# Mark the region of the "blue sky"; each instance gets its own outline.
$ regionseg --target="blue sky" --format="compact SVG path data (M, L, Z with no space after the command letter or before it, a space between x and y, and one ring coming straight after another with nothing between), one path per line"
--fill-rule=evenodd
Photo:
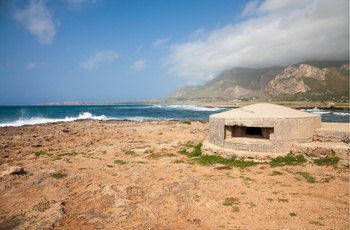
M223 71L238 66L255 68L276 65L286 65L309 59L349 59L349 0L267 0L263 1L223 0L49 0L0 0L0 105L20 105L67 101L124 101L163 98L180 86L202 83L213 78Z

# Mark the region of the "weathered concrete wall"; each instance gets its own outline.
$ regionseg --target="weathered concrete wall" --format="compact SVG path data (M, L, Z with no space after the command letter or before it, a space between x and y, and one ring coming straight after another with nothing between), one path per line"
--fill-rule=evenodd
M274 152L284 152L289 151L293 143L300 143L312 140L315 130L321 127L321 117L318 115L309 114L280 106L265 104L256 106L246 106L250 108L243 107L235 113L235 111L212 115L210 117L210 125L209 142L221 147L247 151ZM241 135L247 127L261 128L261 135ZM264 108L270 108L271 118L268 115L269 111ZM259 109L263 110L262 114L259 113ZM283 112L278 111L280 108ZM230 127L236 127L231 129Z
M223 142L225 138L225 120L223 119L212 118L210 115L209 122L210 122L209 127L209 139L210 143L220 146L223 146Z
M267 119L249 119L245 120L241 119L236 120L234 119L224 119L210 118L210 131L209 139L210 143L223 147L232 148L240 150L251 151L271 151L275 152L282 151L288 151L293 143L310 141L312 139L315 129L319 128L321 123L320 118L316 117L312 117L308 118L288 119L279 119L275 120ZM243 137L237 137L227 138L225 134L225 126L235 126L235 125L239 126L269 128L273 128L274 132L270 138L271 139L263 139Z

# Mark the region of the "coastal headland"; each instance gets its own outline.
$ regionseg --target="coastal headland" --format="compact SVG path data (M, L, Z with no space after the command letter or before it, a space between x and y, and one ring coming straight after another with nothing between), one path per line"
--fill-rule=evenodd
M327 229L349 229L349 168L339 164L320 166L310 162L304 162L291 165L273 165L268 163L235 165L211 164L207 165L199 160L198 148L204 139L208 138L209 124L204 122L158 121L114 121L81 120L72 122L65 122L28 126L0 128L0 149L1 153L0 166L0 229L236 229L315 229L321 227Z

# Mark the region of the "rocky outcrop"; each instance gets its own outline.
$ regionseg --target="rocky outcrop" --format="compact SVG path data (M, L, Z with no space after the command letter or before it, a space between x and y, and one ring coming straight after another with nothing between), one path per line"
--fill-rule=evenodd
M350 70L350 64L345 64L341 66L341 69L345 69Z
M272 96L276 96L280 94L289 94L304 93L312 89L307 85L306 85L303 79L304 77L311 78L321 81L325 80L326 74L326 70L304 64L302 64L298 67L290 66L286 67L283 72L277 75L275 79L269 82L266 91L268 95Z
M292 95L300 93L304 93L308 92L311 95L325 95L327 94L332 95L333 98L340 93L342 95L348 95L348 90L344 90L344 85L348 85L349 77L349 64L345 64L340 67L342 68L336 68L332 67L328 68L320 68L313 66L305 64L300 64L298 67L294 66L289 66L283 70L280 74L276 75L275 79L269 82L265 90L265 95L273 97L280 95Z
M23 167L18 166L14 166L12 167L11 167L5 171L1 172L0 175L0 179L7 176L17 176L15 175L19 176L24 175L27 173L24 169Z

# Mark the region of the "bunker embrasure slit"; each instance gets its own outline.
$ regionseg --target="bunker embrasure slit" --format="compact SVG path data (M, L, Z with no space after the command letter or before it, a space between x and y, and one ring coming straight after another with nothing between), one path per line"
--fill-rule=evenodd
M274 128L272 127L257 127L239 126L235 125L233 126L229 126L225 125L225 139L237 138L238 137L252 138L267 139L271 139L272 135L274 132Z
M262 136L262 128L258 127L246 127L246 133L244 134L249 135L255 135Z

